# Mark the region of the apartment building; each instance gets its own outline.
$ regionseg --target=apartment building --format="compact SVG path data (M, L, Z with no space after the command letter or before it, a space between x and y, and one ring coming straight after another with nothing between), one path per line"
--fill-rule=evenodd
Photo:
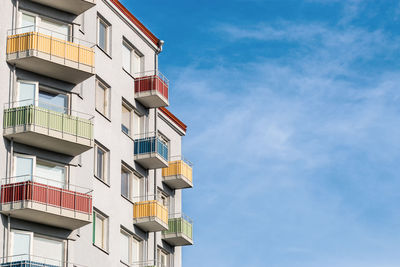
M145 267L149 266L178 267L182 266L182 247L193 244L192 221L182 213L182 191L192 187L192 164L182 156L181 140L186 133L186 125L166 109L169 103L169 81L159 72L158 57L162 50L163 42L156 37L117 0L1 0L0 5L2 13L0 20L0 99L3 106L3 114L0 118L3 128L3 141L0 145L0 169L1 175L0 208L1 217L0 234L1 266L25 267L82 266L128 266Z

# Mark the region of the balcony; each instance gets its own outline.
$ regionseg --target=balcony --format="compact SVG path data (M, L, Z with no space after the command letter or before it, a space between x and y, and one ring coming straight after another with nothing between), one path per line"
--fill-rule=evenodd
M158 71L149 71L136 74L135 83L135 98L147 108L155 108L169 106L168 95L169 81Z
M163 231L168 229L168 211L167 207L163 205L161 201L156 199L154 200L148 200L135 202L134 205L133 220L135 225L145 231L152 232Z
M71 230L77 229L92 222L92 191L88 189L72 185L61 185L59 182L35 176L28 175L3 179L1 184L0 197L1 213L5 215L10 215L11 217Z
M191 188L193 187L192 178L192 163L186 160L181 157L170 157L174 161L170 161L168 167L162 169L163 182L173 189L178 189Z
M63 262L55 259L47 258L39 256L27 254L20 254L18 255L14 255L6 257L0 258L0 267L61 267L59 266L68 267L87 267L85 266L69 262Z
M79 15L96 5L96 0L31 0L31 1L57 9L70 13L77 15Z
M139 135L135 137L134 144L134 160L140 164L144 167L148 169L152 169L163 168L168 166L168 145L163 142L161 138L154 133L148 133L150 134Z
M9 139L13 138L17 142L68 155L76 156L92 148L94 144L93 133L93 117L89 115L69 110L66 111L67 114L35 105L19 106L22 103L13 103L5 105L3 119L3 136ZM30 100L31 104L34 101Z
M163 232L163 240L170 244L174 246L180 246L193 245L193 227L192 220L186 216L181 214L175 214L170 217L168 224L169 229Z
M86 42L70 36L67 36L39 27L30 26L9 31L7 39L7 62L16 65L16 67L37 73L46 76L75 84L80 83L95 74L95 53L94 46Z

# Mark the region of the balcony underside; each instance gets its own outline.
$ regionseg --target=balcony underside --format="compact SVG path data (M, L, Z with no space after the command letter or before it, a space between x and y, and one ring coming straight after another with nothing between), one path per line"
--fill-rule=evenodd
M189 237L186 235L182 233L166 233L168 234L163 234L163 240L164 240L168 243L174 246L182 246L193 245L193 240Z
M51 206L44 204L26 200L17 202L2 204L1 207L1 213L5 215L10 215L11 217L34 222L38 223L71 230L77 229L91 223L92 222L92 218L91 214L84 213L63 208L59 207Z
M95 74L94 67L89 66L84 64L65 59L52 55L34 50L30 50L21 52L11 53L7 55L7 62L11 64L15 64L19 68L60 80L74 84L77 84L82 82Z
M78 15L82 13L96 5L96 1L94 0L32 0L32 1L61 10Z
M134 156L135 161L137 162L144 167L148 169L154 169L163 168L168 166L168 161L167 161L161 156L157 153L155 152L153 153L149 153L139 154Z
M157 90L147 90L149 91L144 91L136 94L135 96L136 100L143 104L145 107L150 108L154 108L165 107L169 105L169 101Z
M193 187L193 183L183 175L179 174L178 175L164 176L164 178L163 182L173 189L178 189L191 188Z
M133 221L135 225L145 231L150 232L164 231L168 229L168 224L161 220L160 218L152 216L150 216L146 217L134 218Z
M23 125L4 129L3 133L4 137L9 139L13 138L16 142L56 152L73 156L76 156L92 148L94 143L93 140L66 133L61 132L33 125Z

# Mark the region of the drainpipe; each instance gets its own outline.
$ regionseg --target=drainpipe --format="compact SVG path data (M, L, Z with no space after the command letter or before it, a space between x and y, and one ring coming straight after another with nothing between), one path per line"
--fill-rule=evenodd
M10 231L11 220L10 213L7 218L7 244L6 248L7 254L6 253L7 257L7 261L8 261L9 253L10 243L10 239L11 229Z
M16 30L18 23L18 16L19 4L19 0L16 0L15 11L14 15L15 15L13 23L14 24L13 26L13 34L17 33L15 32L14 31Z

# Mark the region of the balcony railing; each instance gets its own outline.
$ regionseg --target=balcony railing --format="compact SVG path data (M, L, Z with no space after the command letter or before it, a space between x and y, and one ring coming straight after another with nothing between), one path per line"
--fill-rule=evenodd
M160 168L168 166L168 145L159 138L156 133L146 133L148 134L143 134L135 136L134 145L134 150L135 160L137 161L145 167L151 169L156 168Z
M7 60L11 63L15 63L18 67L44 75L76 84L86 79L94 74L95 66L95 54L94 45L82 40L37 26L28 26L23 28L13 29L8 31L7 44ZM46 66L40 63L42 61L47 61L53 63Z
M7 178L2 180L0 194L1 211L2 213L21 218L68 229L76 229L91 222L92 210L92 190L78 186L68 184L64 184L54 180L31 175L24 175L15 177ZM28 208L31 212L25 212Z
M86 266L69 262L61 261L54 259L39 256L28 254L21 254L15 255L0 258L0 266L3 267L88 267Z
M75 156L93 147L94 142L93 137L93 116L83 113L50 105L46 103L29 100L5 104L3 120L4 136L9 138L13 137L17 141L50 150ZM57 139L65 142L42 142L38 139L33 139L31 135L23 136L23 133L30 133L28 132L54 139Z
M162 73L157 70L150 71L142 72L135 74L135 96L137 100L147 107L152 108L168 106L168 97L169 81Z
M192 168L193 164L189 161L180 156L172 156L167 168L162 168L162 175L164 179L164 183L165 183L169 186L174 189L178 189L189 188L193 186L192 175L193 171Z
M134 198L133 215L134 219L134 223L144 230L153 232L154 231L160 231L168 229L168 208L160 201L158 196L149 196L143 197Z
M185 215L181 213L176 214L171 214L169 219L168 226L168 230L163 231L163 239L169 243L176 246L193 245L193 223L191 219Z
M165 267L167 266L163 266L161 263L157 263L157 261L155 260L152 260L148 261L142 261L134 262L129 266L134 267Z

